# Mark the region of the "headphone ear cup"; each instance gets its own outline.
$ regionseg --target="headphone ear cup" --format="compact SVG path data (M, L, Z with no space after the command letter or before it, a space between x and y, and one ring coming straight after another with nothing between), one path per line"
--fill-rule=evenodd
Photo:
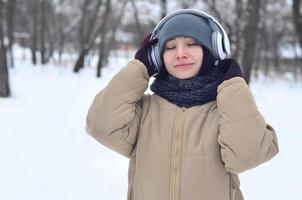
M162 64L159 51L159 46L160 45L156 44L152 46L151 46L148 57L148 59L151 65L155 67L156 68L156 72L159 73L161 70Z
M230 55L230 42L228 37L225 33L223 36L223 46L224 52L228 55Z
M157 43L154 47L155 53L154 51L155 57L156 66L158 71L159 72L160 72L163 65L162 66L162 61L160 53L159 45Z
M214 53L214 57L220 60L223 60L225 58L226 54L224 50L223 43L223 38L220 32L219 31L215 31L212 35L212 46Z
M219 59L217 47L217 37L216 33L218 32L213 32L212 35L212 42L213 56L216 58L214 59Z

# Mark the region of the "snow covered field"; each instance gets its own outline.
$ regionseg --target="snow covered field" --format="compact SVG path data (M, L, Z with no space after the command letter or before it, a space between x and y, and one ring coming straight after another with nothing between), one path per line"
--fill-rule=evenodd
M127 59L111 59L109 66L102 71L102 79L95 78L95 68L86 68L78 75L72 73L70 67L50 65L44 66L32 66L28 60L18 58L14 69L10 69L10 81L13 97L6 99L0 99L0 200L114 200L126 200L127 186L127 174L128 160L100 145L84 132L86 112L96 93L105 86L113 75L126 63ZM295 83L291 81L267 79L252 82L251 88L255 96L259 109L263 114L268 122L276 129L279 141L280 152L273 160L254 169L241 174L241 187L246 200L302 200L302 161L301 156L302 136L298 128L301 122L302 106L302 83Z

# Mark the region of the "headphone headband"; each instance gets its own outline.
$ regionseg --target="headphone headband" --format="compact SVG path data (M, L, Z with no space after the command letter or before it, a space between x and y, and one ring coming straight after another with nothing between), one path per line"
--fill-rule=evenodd
M222 26L215 18L208 14L199 10L193 9L181 9L183 10L179 10L173 13L169 14L162 19L157 25L152 32L152 34L154 37L157 33L168 20L173 17L180 14L192 14L206 18L211 20L214 21L215 24L218 25L219 28L222 33L223 31L223 35L227 35L223 27Z

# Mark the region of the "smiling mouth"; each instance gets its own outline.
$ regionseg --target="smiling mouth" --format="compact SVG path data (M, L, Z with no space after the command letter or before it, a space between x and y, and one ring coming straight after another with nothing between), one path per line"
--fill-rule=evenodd
M184 64L179 64L175 65L175 68L182 70L187 70L191 69L191 68L193 65L193 63L182 63Z

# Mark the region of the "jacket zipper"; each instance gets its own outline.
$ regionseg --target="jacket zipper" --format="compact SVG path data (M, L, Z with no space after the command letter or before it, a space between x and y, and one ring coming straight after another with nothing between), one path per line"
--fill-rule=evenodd
M177 114L172 142L171 165L171 180L170 185L171 183L170 196L170 200L180 200L180 176L181 162L182 142L183 125L186 108L181 108L178 112Z

